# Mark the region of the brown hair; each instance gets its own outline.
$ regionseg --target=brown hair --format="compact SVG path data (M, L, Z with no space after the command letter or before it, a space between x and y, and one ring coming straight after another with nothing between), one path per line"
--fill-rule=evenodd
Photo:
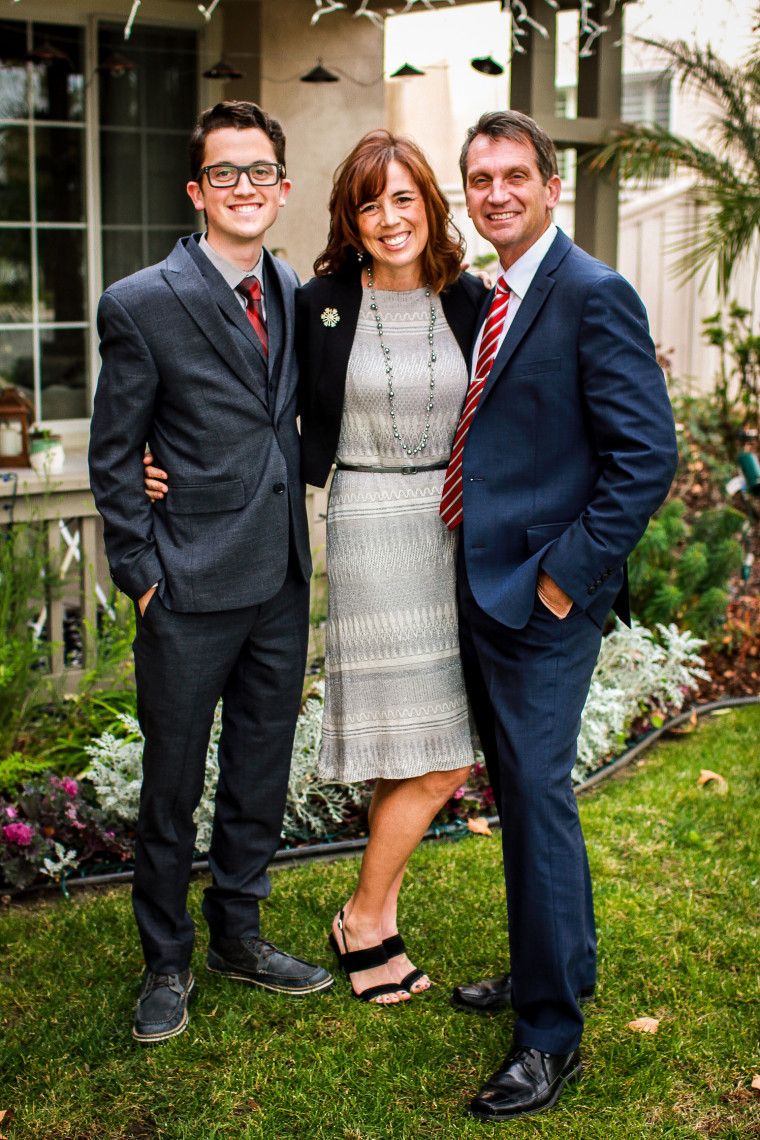
M191 178L195 180L204 163L206 137L213 131L231 127L239 130L257 128L263 131L271 141L277 161L285 172L285 136L280 122L263 110L255 103L243 101L222 101L201 113L189 141L189 151Z
M336 171L329 205L330 223L327 246L314 262L314 271L317 276L344 272L357 267L357 253L363 251L357 223L357 215L361 205L381 195L387 179L387 168L393 160L406 167L419 190L425 205L429 234L422 260L424 278L436 293L449 285L459 276L464 253L464 239L450 218L449 205L424 154L416 144L409 139L393 135L385 130L374 130L363 136Z
M467 187L467 159L470 146L475 137L483 135L493 140L503 138L513 142L526 143L533 147L539 172L545 186L552 176L558 175L555 147L550 137L531 117L518 111L507 111L485 112L475 125L469 128L460 155L459 163L464 187Z

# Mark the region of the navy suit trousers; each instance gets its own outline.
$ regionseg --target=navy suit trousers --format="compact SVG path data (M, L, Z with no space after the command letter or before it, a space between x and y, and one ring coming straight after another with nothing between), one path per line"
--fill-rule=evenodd
M292 552L284 584L272 598L258 605L226 611L186 613L167 610L156 591L138 622L134 648L139 720L144 735L143 778L136 842L133 905L148 969L162 973L183 972L190 963L195 929L186 904L196 830L192 818L203 791L207 748L217 701L223 699L222 728L218 754L220 772L209 861L214 881L205 893L203 912L212 933L224 937L247 937L259 934L259 900L268 896L271 888L267 868L279 845L295 726L301 700L308 636L309 590Z
M514 1043L557 1054L572 1051L580 1042L584 1021L576 999L582 987L595 984L596 946L592 893L586 850L571 780L581 715L600 646L601 630L575 604L567 618L560 621L537 599L526 628L512 629L493 619L479 607L469 586L460 542L458 589L461 648L465 677L502 825L513 1001L517 1014Z

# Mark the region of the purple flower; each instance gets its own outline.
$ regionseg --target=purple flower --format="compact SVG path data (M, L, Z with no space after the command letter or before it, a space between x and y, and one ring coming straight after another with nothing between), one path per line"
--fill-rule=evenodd
M30 846L34 837L34 832L32 828L26 824L20 822L9 824L4 826L3 831L4 840L9 843L13 843L19 846Z

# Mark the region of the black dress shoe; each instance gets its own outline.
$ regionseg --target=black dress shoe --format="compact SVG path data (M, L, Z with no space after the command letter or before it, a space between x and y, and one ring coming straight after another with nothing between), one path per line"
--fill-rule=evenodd
M142 1044L158 1043L183 1032L187 1027L189 1019L187 1009L189 1000L194 988L194 980L191 969L178 974L164 974L147 971L144 987L137 1001L132 1032L133 1038Z
M496 1013L512 1004L512 986L510 974L473 983L455 986L450 999L452 1006L463 1011L490 1014ZM592 985L581 988L578 1000L580 1005L586 1004L594 999L596 988Z
M206 969L212 973L256 985L268 990L300 996L330 988L333 983L333 976L322 967L304 961L279 950L272 943L258 937L240 939L211 936Z
M551 1054L527 1047L514 1047L501 1067L493 1074L470 1104L469 1113L478 1118L497 1122L539 1113L551 1108L558 1100L565 1086L581 1077L582 1068L579 1049L567 1054Z

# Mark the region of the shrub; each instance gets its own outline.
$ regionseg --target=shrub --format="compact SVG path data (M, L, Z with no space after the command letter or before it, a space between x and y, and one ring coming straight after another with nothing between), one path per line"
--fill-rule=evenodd
M315 694L307 700L298 720L293 749L282 836L286 839L322 838L329 835L364 800L363 785L351 785L321 778L317 772L321 733L323 688L321 683L314 687ZM139 804L143 739L136 719L122 714L120 718L128 732L127 738L118 738L112 733L103 734L85 749L92 763L82 777L91 782L102 807L129 822L136 822ZM216 711L208 749L203 796L194 817L197 829L196 847L199 852L206 852L210 846L214 809L214 796L219 773L217 753L221 726L222 705L220 701Z
M717 636L729 600L728 581L741 568L742 552L737 536L746 524L745 516L729 507L702 511L690 525L684 517L685 507L680 499L671 499L651 521L628 563L632 610L640 622L650 627L674 622L698 636L709 639Z
M577 783L624 747L630 728L636 719L647 713L660 719L681 709L689 692L696 689L698 678L709 678L698 651L706 643L687 632L680 632L673 623L667 627L658 624L659 643L653 632L634 621L630 630L620 623L603 640L582 716L577 761L572 775Z

